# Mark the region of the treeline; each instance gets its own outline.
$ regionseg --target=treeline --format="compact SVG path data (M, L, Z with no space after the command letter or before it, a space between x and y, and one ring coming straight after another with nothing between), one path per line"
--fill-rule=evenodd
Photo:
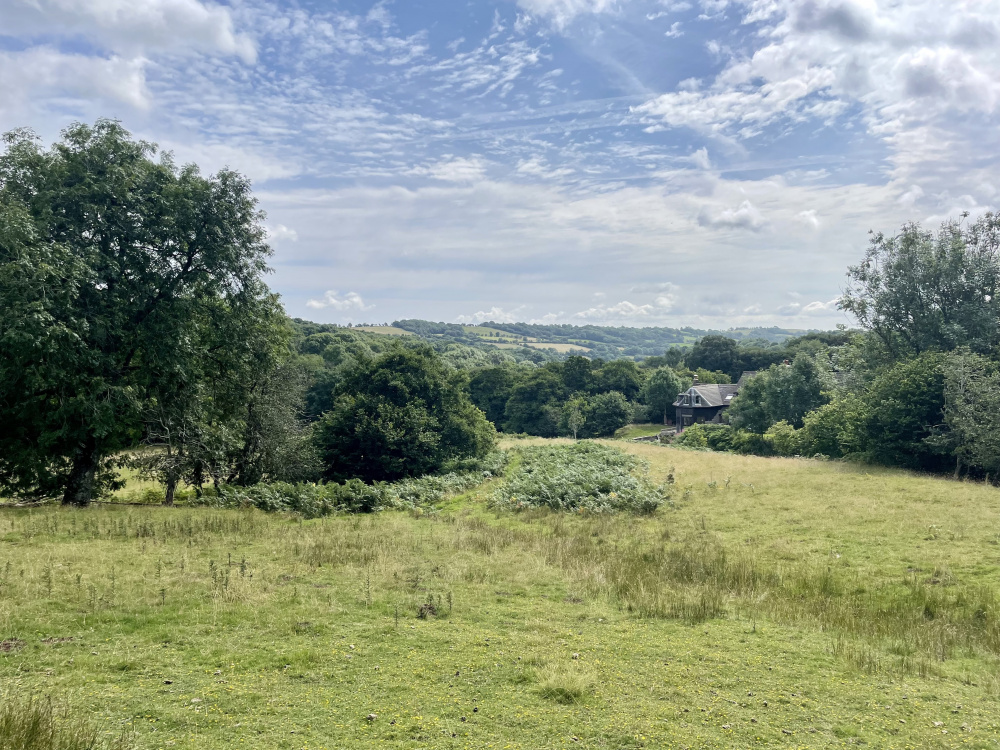
M677 441L683 445L770 455L796 455L847 458L885 465L995 479L1000 467L1000 218L990 212L973 222L948 222L932 233L910 223L897 236L874 235L863 261L848 270L849 283L840 305L860 322L862 330L841 340L812 336L829 347L814 351L806 344L789 365L772 365L751 381L731 404L726 425L693 426Z
M277 482L324 482L342 485L316 494L324 507L367 507L375 483L424 476L488 471L498 431L544 436L603 437L634 421L670 422L676 397L692 383L734 383L744 371L756 371L727 411L728 424L687 428L680 444L766 454L847 457L884 464L996 477L1000 462L1000 221L990 213L972 224L949 223L933 234L910 224L897 236L876 235L862 263L851 268L842 306L860 322L860 330L812 333L782 342L708 334L689 347L673 346L641 359L568 356L555 361L538 352L465 345L445 335L395 337L289 319L264 281L270 251L263 219L246 179L231 170L205 177L193 166L180 167L150 144L136 141L115 121L73 126L48 150L27 130L6 134L0 170L0 496L84 504L120 486L123 467L160 482L167 503L184 484L200 495ZM534 334L573 333L556 326Z
M512 362L512 357L444 344L439 353L426 345L397 342L291 322L264 281L270 251L263 217L244 177L227 169L207 178L193 166L180 167L153 145L135 140L116 122L101 120L92 126L75 124L48 150L28 131L8 132L0 159L0 465L0 496L38 500L60 496L66 504L82 505L121 485L121 469L129 467L162 483L168 503L183 482L200 494L276 481L392 480L435 472L468 471L494 448L496 430L470 401L461 368Z
M719 336L741 342L767 346L779 345L797 334L777 327L731 330L726 332L701 330L692 328L645 327L641 328L587 325L583 326L568 325L515 323L498 323L490 321L481 325L509 334L517 340L557 344L569 344L588 348L590 357L605 359L627 357L636 359L661 355L668 347L689 348L692 343L707 336ZM444 340L480 347L485 340L458 324L438 323L415 319L395 320L392 325L430 340ZM548 350L542 351L527 349L515 351L521 359L525 352L535 362L565 359L567 355Z

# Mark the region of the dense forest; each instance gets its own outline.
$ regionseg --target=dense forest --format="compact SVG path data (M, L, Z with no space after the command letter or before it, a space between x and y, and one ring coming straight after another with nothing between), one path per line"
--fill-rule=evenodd
M392 336L289 319L264 281L270 252L260 212L245 177L227 170L206 178L193 166L180 167L150 144L136 141L116 122L72 126L47 150L27 131L8 134L0 163L0 402L0 491L4 496L84 505L120 485L123 467L159 481L170 504L181 486L201 495L277 482L351 484L354 499L375 483L472 469L488 465L499 432L542 436L607 437L631 422L669 422L675 397L692 383L734 383L744 371L757 371L733 402L725 424L692 426L677 441L677 445L768 454L820 456L995 477L1000 469L1000 371L1000 219L992 215L943 225L936 233L908 224L896 235L874 234L864 259L850 270L841 306L858 321L858 329L795 336L758 330L691 337L691 331L493 324L512 335L607 344L586 357L483 346L459 326L396 321L418 336Z

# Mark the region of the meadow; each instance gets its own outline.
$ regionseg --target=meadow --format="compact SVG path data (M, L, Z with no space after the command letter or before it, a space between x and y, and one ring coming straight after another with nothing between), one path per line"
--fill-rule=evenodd
M101 737L138 748L398 748L887 747L994 747L1000 744L1000 602L1000 491L990 486L842 463L729 455L608 440L646 463L642 481L671 490L655 513L603 513L587 507L510 509L508 482L522 482L529 450L570 444L567 440L506 442L513 458L506 479L497 478L428 507L311 519L262 511L98 505L86 510L0 508L0 699L51 701L74 717L86 715Z

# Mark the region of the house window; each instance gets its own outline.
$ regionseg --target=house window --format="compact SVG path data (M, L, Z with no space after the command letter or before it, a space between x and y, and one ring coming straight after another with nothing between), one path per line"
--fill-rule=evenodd
M696 406L701 404L701 400L700 396L696 396L695 399Z

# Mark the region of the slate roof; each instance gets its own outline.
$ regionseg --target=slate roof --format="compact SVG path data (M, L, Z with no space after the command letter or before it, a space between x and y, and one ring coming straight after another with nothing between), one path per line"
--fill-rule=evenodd
M758 374L754 371L745 371L741 376L737 384L695 384L687 391L679 395L674 405L682 407L684 398L688 393L692 396L700 396L700 403L695 403L693 398L690 408L728 406L748 379Z

